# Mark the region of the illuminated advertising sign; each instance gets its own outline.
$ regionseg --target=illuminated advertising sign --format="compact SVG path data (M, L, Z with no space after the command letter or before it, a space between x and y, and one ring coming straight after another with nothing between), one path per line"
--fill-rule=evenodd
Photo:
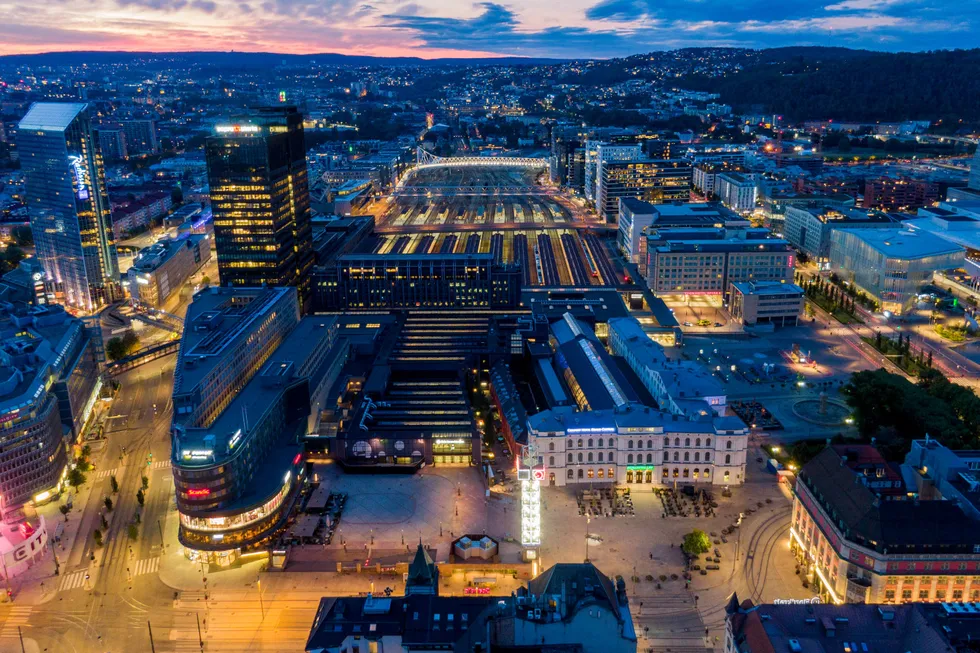
M187 495L191 498L201 498L206 497L210 495L210 489L206 488L192 488L187 490Z
M258 133L260 130L259 126L246 124L244 125L234 124L236 125L217 125L215 128L216 133L222 134L225 133Z
M70 169L72 173L74 190L77 199L84 202L90 198L90 178L88 168L84 166L82 156L71 155L68 157Z

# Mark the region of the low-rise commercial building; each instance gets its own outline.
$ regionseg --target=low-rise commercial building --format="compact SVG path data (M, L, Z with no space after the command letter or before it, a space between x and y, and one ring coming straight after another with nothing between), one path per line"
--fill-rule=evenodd
M303 484L301 439L316 430L330 387L334 384L347 357L349 342L337 338L336 318L324 316L300 318L297 291L293 287L263 288L211 288L198 294L188 310L175 375L172 461L177 505L180 519L179 538L188 556L230 565L242 552L263 550L283 527Z
M56 497L64 487L69 463L68 444L81 434L101 387L96 349L83 322L71 316L59 305L29 307L5 304L0 326L0 439L4 444L0 457L0 494L3 498L0 508L4 522L16 521L24 516L25 505L42 503Z
M727 399L724 388L705 366L691 361L667 359L662 346L651 339L637 320L633 317L611 318L608 323L608 343L612 353L623 358L639 378L662 411L687 417L701 417L713 414L724 415Z
M916 232L894 229L835 229L831 236L830 269L844 280L854 284L876 299L884 310L896 315L905 313L912 305L921 288L931 282L934 272L962 267L965 256L964 248L925 231Z
M796 483L790 544L802 567L802 572L828 603L854 603L959 602L980 601L980 524L975 515L980 496L980 485L971 469L972 458L959 465L944 464L937 477L928 464L942 454L926 443L914 448L900 469L887 463L873 447L865 445L840 445L826 448L801 469Z
M140 251L135 258L127 273L128 291L134 300L145 306L156 308L163 308L169 299L179 292L184 283L207 263L211 255L209 235L191 234L186 237L174 240L168 239L162 240Z
M783 230L784 237L793 245L819 263L824 263L829 259L830 251L831 233L834 229L845 228L892 228L896 226L896 222L883 213L852 208L840 208L819 204L811 204L802 206L789 205L785 207Z
M803 289L795 284L766 281L733 282L731 289L730 312L734 320L743 325L752 325L762 323L769 323L781 326L796 326L805 302Z

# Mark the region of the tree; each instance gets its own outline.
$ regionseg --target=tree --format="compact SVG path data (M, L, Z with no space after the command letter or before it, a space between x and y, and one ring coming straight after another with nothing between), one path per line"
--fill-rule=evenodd
M104 504L107 510L107 511L111 512L113 508L113 503L110 497L109 498L108 496L104 498Z
M68 515L70 511L71 510L67 504L63 504L59 506L59 510L63 515L66 522L68 519Z
M93 537L95 542L97 546L102 547L104 542L102 530L96 529L93 533Z
M142 488L137 491L136 497L140 507L143 507L145 502L145 494Z
M837 148L839 152L849 152L851 149L851 145L850 141L848 137L842 135L839 141L838 140Z
M132 540L138 539L139 532L138 527L135 523L130 523L127 529L128 537Z
M182 204L183 200L183 192L181 186L177 186L172 189L171 193L171 197L172 203L176 206Z
M202 277L201 284L203 286L209 286L211 282L210 278L207 274Z
M118 360L127 356L139 349L140 341L137 335L131 330L127 330L121 337L117 336L109 339L106 345L106 355L111 360Z
M118 487L118 482L114 474L110 478L111 489L113 493L118 493L119 485Z
M681 548L683 552L689 555L699 555L710 550L710 540L707 534L703 530L696 529L685 535Z
M12 231L12 237L14 242L21 247L29 247L34 245L33 234L31 228L28 226L17 226Z
M149 483L149 479L148 477L144 475L141 479L141 484L144 491L148 489Z
M73 467L69 472L68 477L68 481L71 486L77 490L78 487L85 483L86 478L82 471L77 467Z

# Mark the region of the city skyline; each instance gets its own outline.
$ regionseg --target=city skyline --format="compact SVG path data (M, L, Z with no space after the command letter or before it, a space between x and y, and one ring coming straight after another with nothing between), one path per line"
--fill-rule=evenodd
M519 56L565 58L609 58L659 50L696 46L726 46L762 48L798 45L828 45L888 51L918 51L976 46L980 25L980 7L951 3L944 7L915 0L795 0L774 7L756 0L723 3L716 0L673 0L657 3L646 0L573 0L556 16L551 5L531 2L525 6L493 2L454 5L437 0L416 3L387 0L369 4L343 0L316 3L309 0L95 0L84 8L65 5L36 7L28 14L6 0L0 3L5 15L19 17L0 27L0 55L80 50L177 52L211 50L308 54L328 52L374 56L463 57Z

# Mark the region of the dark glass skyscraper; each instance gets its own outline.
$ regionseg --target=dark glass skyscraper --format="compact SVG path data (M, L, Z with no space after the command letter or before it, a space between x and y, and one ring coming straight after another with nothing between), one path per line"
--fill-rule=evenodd
M65 304L89 311L113 300L118 293L119 272L99 140L93 130L90 105L83 103L42 103L34 103L19 124L17 138L20 157L27 181L26 196L37 253L50 285L62 296Z
M221 283L237 286L297 286L302 310L309 311L311 284L310 272L314 260L310 214L310 203L302 117L295 107L257 108L231 123L217 126L215 135L207 139L206 148L217 257Z

